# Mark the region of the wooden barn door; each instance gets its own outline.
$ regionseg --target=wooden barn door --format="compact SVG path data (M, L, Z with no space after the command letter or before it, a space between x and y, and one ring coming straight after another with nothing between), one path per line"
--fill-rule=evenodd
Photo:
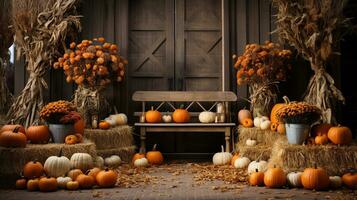
M221 1L217 0L129 0L129 42L128 46L129 70L128 76L129 102L129 113L140 110L140 103L135 103L130 100L133 93L138 90L169 90L174 91L221 90L222 58L222 53L221 46L222 42L221 19ZM176 135L155 133L148 136L148 144L149 148L153 142L158 142L164 152L213 152L216 147L211 147L217 139L223 139L222 135L192 134L178 134Z

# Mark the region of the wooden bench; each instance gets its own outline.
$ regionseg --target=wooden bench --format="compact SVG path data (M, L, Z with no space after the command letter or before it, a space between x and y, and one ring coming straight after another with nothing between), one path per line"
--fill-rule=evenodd
M225 122L215 123L201 123L197 122L185 123L147 123L143 122L135 123L135 127L140 128L140 133L141 147L146 151L146 133L149 132L215 132L224 133L226 144L226 151L230 152L230 147L231 129L237 125L230 122L229 102L233 102L237 101L237 97L233 92L213 91L136 91L132 97L133 101L142 102L142 112L135 112L134 115L138 117L142 116L146 110L146 103L151 102L161 102L155 109L158 110L165 104L169 105L174 111L175 107L173 103L188 102L189 104L186 108L188 111L195 103L204 111L210 111L214 112L218 104L223 105L224 110ZM200 103L209 102L214 103L211 107L207 109ZM191 117L197 117L200 112L190 112Z

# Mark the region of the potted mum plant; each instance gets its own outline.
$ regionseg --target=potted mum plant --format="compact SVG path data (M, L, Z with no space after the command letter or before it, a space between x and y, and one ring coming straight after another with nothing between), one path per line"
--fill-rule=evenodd
M305 102L289 102L275 113L279 120L285 123L286 132L288 143L293 144L302 144L308 137L311 125L313 124L321 118L321 111L318 107Z
M61 101L52 102L43 107L40 113L40 117L44 120L49 124L49 129L54 143L64 143L66 135L75 134L75 128L74 124L81 120L81 115L76 111L75 106L71 103L67 101L59 100Z
M117 45L105 41L104 37L99 37L92 40L83 40L79 43L72 42L62 57L58 58L58 62L53 63L53 67L56 69L63 69L67 82L69 83L73 82L79 86L75 92L73 103L82 115L88 126L92 125L92 121L98 121L99 115L106 115L110 111L110 107L105 97L102 93L105 88L115 80L117 82L122 82L125 75L125 67L129 62L119 54L119 49Z
M289 61L292 54L290 50L282 49L279 44L277 44L267 41L264 45L254 44L248 44L245 49L245 51L242 55L238 57L234 55L233 58L235 62L234 66L237 71L237 84L239 85L248 84L249 86L251 109L252 112L255 117L261 115L267 116L276 100L277 96L277 82L286 80L287 71L291 68Z

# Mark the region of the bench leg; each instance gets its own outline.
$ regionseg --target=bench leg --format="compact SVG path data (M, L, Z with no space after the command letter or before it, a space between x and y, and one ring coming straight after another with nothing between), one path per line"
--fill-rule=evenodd
M226 148L226 152L230 152L230 143L231 131L229 127L228 127L226 128L225 129L225 134Z
M141 147L145 153L146 151L146 131L144 127L141 127L140 129L140 133Z

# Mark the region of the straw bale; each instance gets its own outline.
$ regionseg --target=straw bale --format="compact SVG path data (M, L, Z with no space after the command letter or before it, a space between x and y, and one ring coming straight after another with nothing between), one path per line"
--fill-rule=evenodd
M130 146L117 148L113 148L102 150L97 150L97 153L98 155L103 157L104 158L108 157L112 155L118 155L122 160L126 162L130 162L131 159L135 152L136 146L134 145Z
M257 141L257 144L263 145L272 146L278 138L285 137L277 132L276 132L269 130L262 130L258 128L255 127L251 128L246 128L242 126L239 126L238 129L238 146L244 146L245 144L247 139L252 139Z
M247 157L251 160L263 160L267 161L270 157L272 151L272 147L271 146L261 145L257 145L255 146L239 146L238 151L239 149L239 155L242 156Z

